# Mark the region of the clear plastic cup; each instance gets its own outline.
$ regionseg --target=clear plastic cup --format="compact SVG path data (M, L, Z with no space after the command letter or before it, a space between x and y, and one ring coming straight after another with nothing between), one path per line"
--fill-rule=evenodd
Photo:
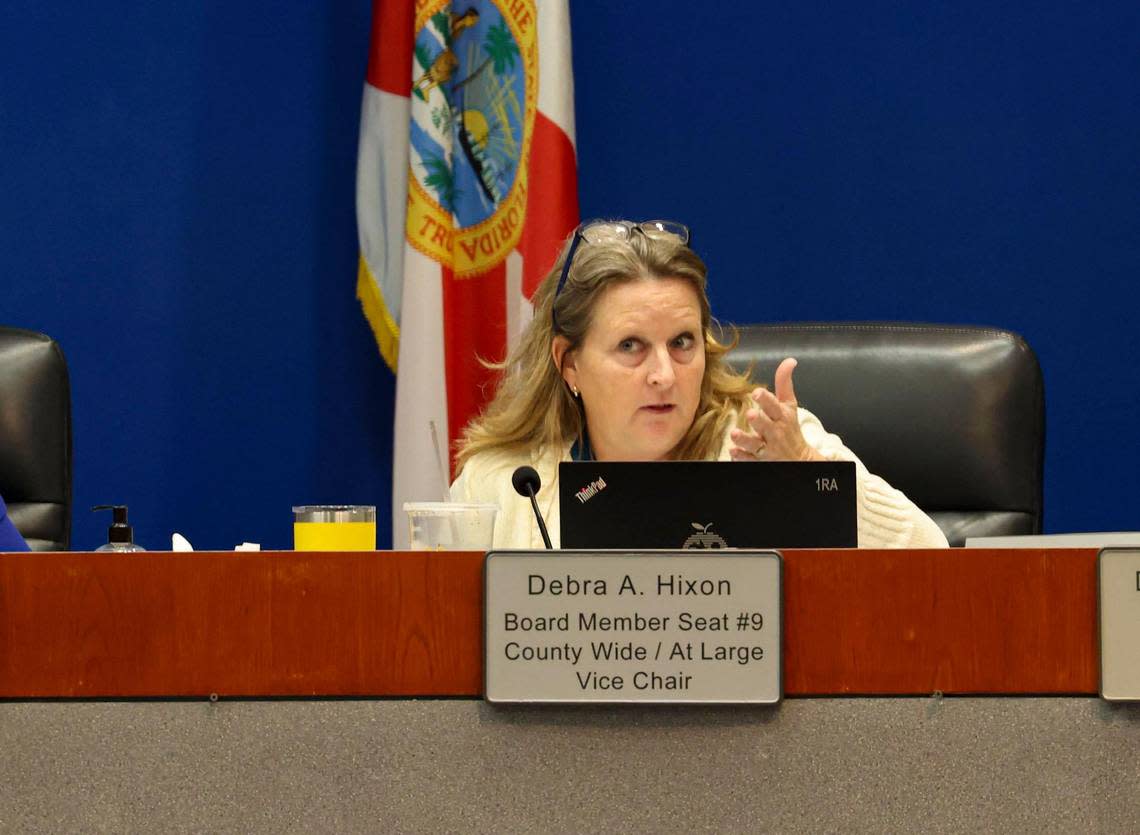
M402 506L408 517L410 546L412 550L488 551L493 547L494 527L498 506L491 504L436 502L408 502Z
M376 506L346 505L307 505L293 507L294 523L294 551L376 551Z

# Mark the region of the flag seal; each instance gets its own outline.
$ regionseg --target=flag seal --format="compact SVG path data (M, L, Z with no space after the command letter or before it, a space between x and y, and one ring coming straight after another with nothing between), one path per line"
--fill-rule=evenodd
M519 243L526 214L528 161L535 117L538 62L534 0L475 0L461 5L441 0L416 4L411 111L407 238L413 247L452 270L457 278L471 278L498 266Z

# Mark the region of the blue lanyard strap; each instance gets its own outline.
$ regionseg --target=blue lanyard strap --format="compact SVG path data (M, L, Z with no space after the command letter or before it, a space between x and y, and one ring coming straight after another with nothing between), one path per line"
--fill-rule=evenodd
M572 461L593 461L594 459L587 431L584 427L582 434L573 444L570 450L570 456Z

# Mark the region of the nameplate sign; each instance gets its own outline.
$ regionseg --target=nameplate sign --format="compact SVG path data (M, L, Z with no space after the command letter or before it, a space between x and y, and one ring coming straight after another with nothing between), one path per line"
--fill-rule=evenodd
M1103 549L1098 556L1099 619L1101 667L1100 695L1107 700L1133 701L1140 700L1140 549L1133 548Z
M738 551L695 554L691 551L490 552L485 559L485 698L491 702L778 703L782 696L782 559L775 551Z

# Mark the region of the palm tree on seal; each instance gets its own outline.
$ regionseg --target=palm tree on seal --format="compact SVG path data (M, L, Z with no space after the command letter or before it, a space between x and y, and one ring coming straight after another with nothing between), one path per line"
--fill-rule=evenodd
M433 15L432 20L444 41L444 49L428 66L421 56L421 61L425 66L425 71L413 84L413 91L426 101L427 95L431 90L445 84L451 80L459 66L459 61L453 49L455 41L462 32L476 24L480 18L477 8L471 7L461 14L442 12Z

